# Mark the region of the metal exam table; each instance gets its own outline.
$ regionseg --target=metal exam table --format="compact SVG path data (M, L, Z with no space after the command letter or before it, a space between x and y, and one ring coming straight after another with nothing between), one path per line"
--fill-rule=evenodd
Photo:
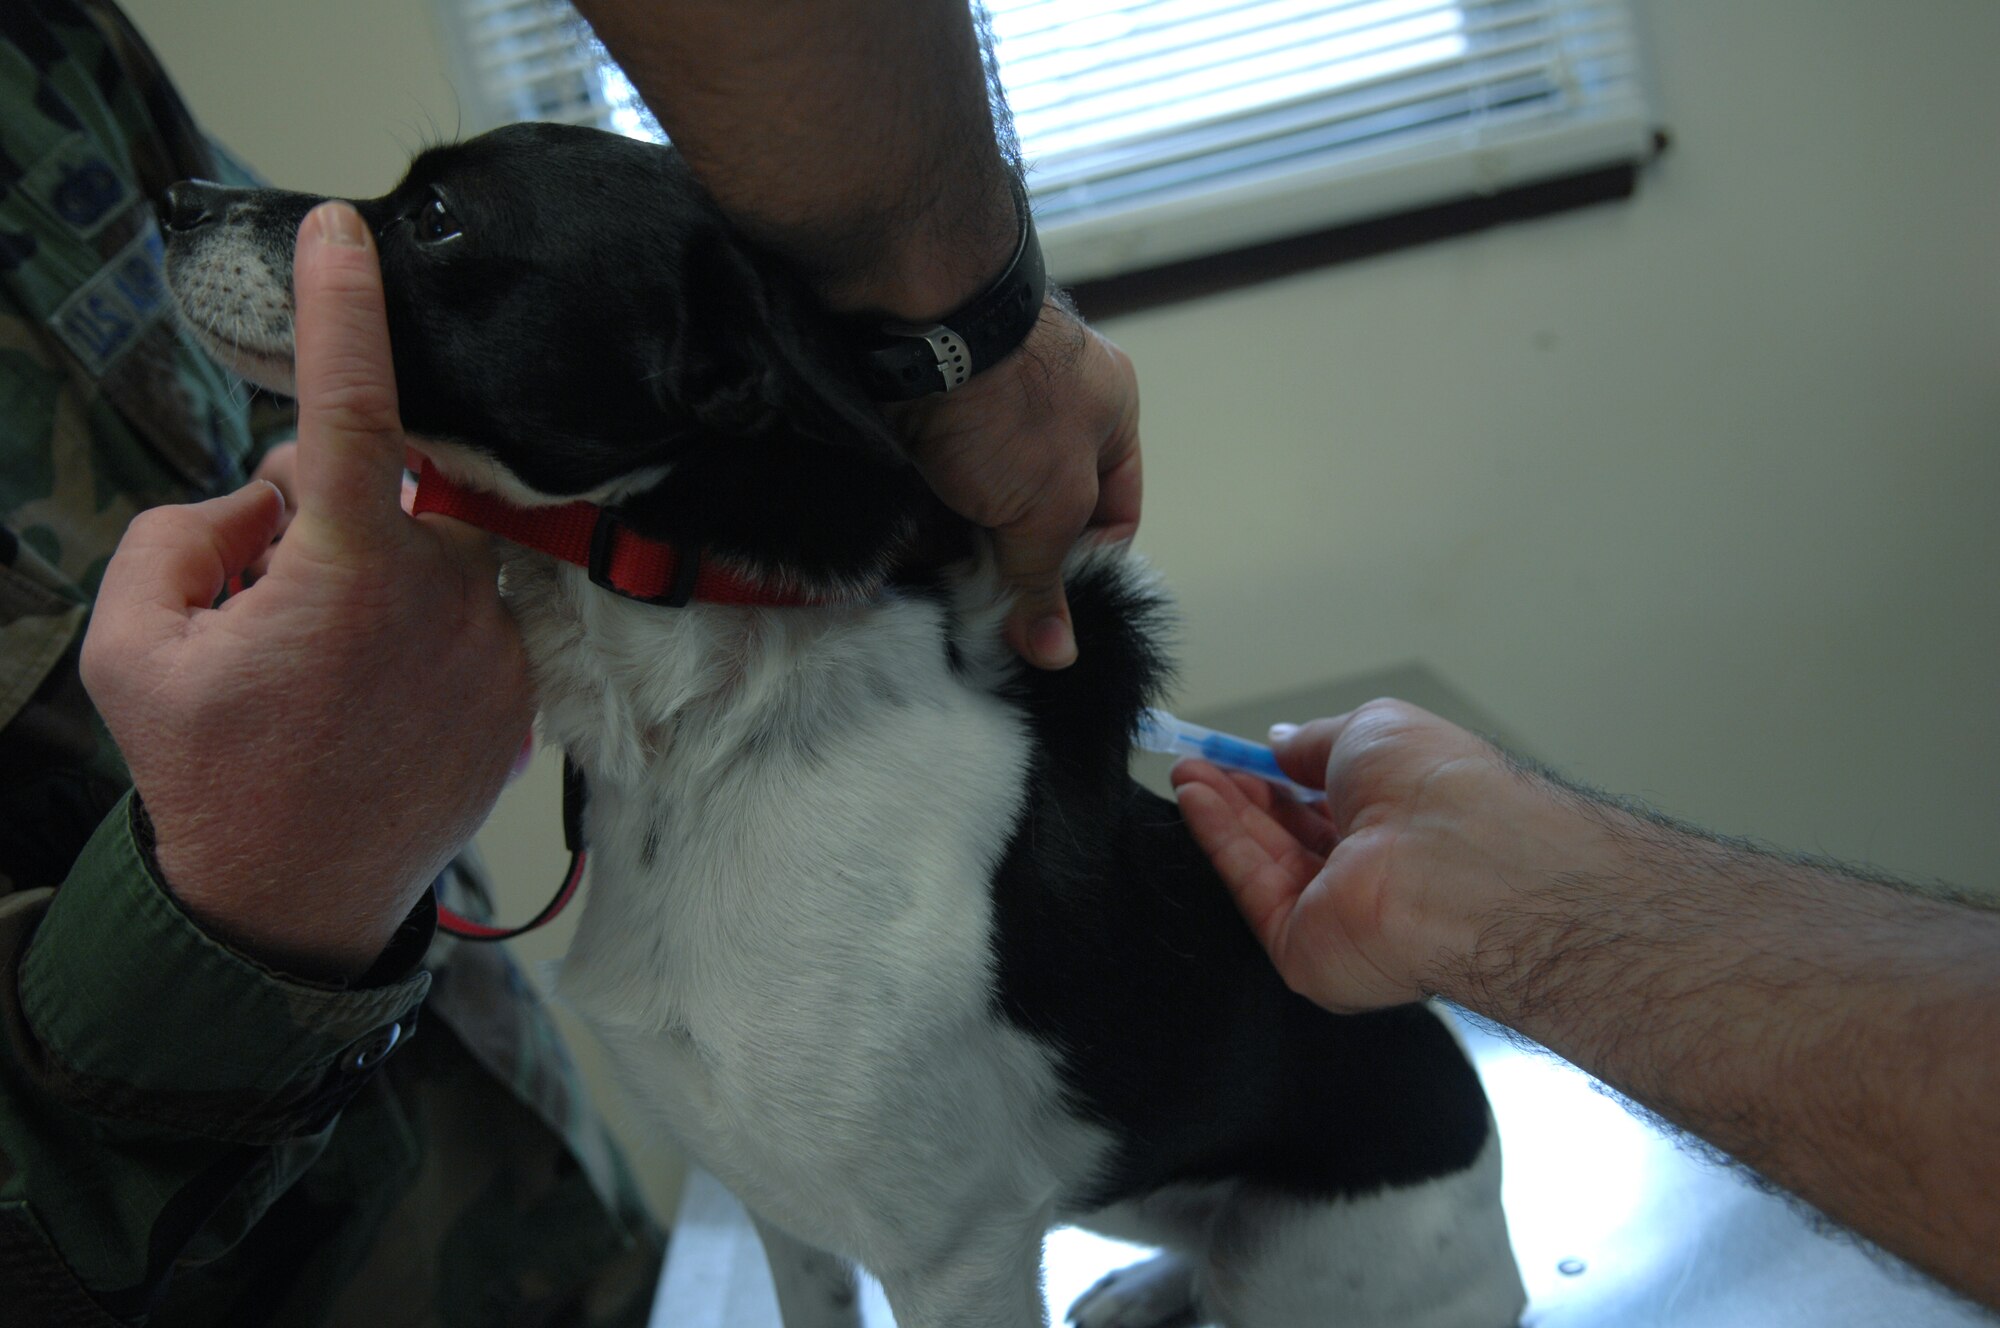
M1547 1056L1475 1030L1468 1035L1497 1111L1506 1151L1504 1195L1516 1255L1531 1298L1524 1328L1974 1328L1999 1322L1942 1294L1900 1267L1843 1239L1820 1234L1784 1200L1758 1190L1733 1170L1698 1159L1633 1116L1580 1072ZM735 1200L711 1176L697 1170L689 1178L652 1322L653 1328L780 1328L758 1238ZM1045 1247L1045 1275L1052 1322L1059 1324L1068 1305L1104 1273L1151 1252L1066 1228L1051 1234ZM867 1328L892 1328L893 1320L876 1284L864 1285L863 1314Z

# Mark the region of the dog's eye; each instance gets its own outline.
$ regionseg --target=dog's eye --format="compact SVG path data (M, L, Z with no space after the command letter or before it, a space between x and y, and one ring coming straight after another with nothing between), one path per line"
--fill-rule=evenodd
M461 228L446 206L442 198L434 197L415 219L415 231L417 239L425 243L437 243L454 238L461 233Z

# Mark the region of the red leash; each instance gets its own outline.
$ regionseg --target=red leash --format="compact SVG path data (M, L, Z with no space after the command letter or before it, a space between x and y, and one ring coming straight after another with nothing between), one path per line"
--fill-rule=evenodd
M563 797L562 810L565 846L571 854L571 863L563 883L554 897L529 922L510 928L498 927L472 920L439 904L437 910L440 928L449 934L469 941L492 942L509 940L541 927L558 915L569 903L579 887L587 861L583 832L583 819L588 790L581 770L565 754L563 772Z
M527 922L512 928L501 928L477 922L439 904L437 910L439 927L449 934L468 941L493 942L509 940L541 927L558 915L569 904L579 885L586 865L587 853L579 851L573 854L569 872L558 892L540 912Z

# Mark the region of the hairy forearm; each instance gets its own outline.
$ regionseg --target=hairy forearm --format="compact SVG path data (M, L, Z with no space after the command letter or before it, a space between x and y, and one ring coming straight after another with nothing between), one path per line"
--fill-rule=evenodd
M1531 1036L1869 1238L1971 1295L2000 1304L2000 985L2000 914L1933 897L1828 865L1786 859L1562 791L1556 794L1592 845L1571 871L1535 884L1518 882L1482 921L1476 946L1437 974L1439 992Z
M1016 236L1009 168L996 141L978 40L967 0L579 0L578 7L633 81L705 186L741 227L807 269L833 307L884 312L911 319L938 317L957 306L1003 266Z

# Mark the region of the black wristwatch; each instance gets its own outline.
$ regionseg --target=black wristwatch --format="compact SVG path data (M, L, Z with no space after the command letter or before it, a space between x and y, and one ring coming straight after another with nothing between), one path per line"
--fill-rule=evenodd
M1020 232L1014 254L1003 272L972 300L929 327L896 323L876 324L863 336L859 354L866 391L878 401L900 401L951 391L1018 348L1038 320L1046 292L1045 269L1026 192L1017 181L1014 189Z

